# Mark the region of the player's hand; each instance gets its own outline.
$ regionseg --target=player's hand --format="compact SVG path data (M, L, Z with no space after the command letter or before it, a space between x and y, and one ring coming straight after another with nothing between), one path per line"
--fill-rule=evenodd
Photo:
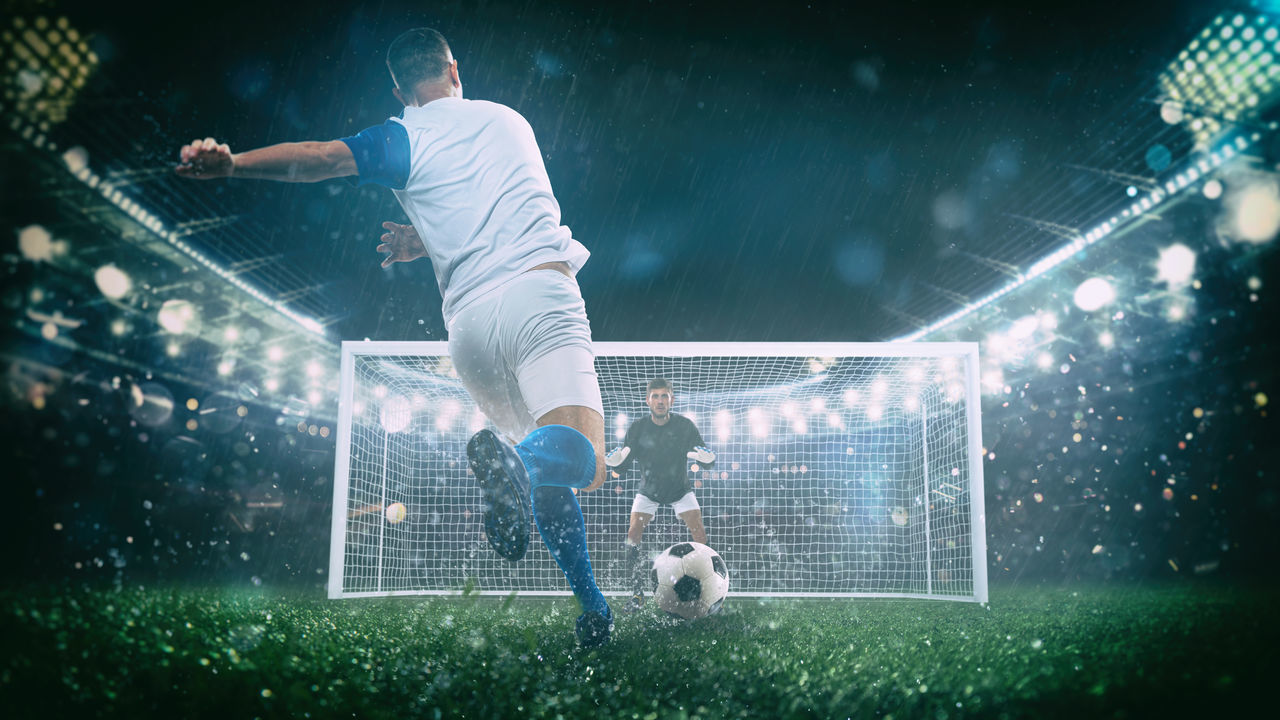
M397 262L410 262L417 259L428 256L427 250L416 230L412 225L403 225L389 221L381 224L386 231L380 238L381 244L377 246L376 251L388 255L381 263L381 268L387 268Z
M621 465L626 460L632 450L628 447L625 446L616 448L608 453L605 458L606 466L611 469L616 468Z
M228 145L218 143L211 136L202 140L196 140L180 149L180 164L175 167L175 173L182 177L202 180L229 177L234 173L234 161Z
M705 466L713 464L716 460L716 454L708 448L703 446L698 446L687 453L687 457L699 464Z

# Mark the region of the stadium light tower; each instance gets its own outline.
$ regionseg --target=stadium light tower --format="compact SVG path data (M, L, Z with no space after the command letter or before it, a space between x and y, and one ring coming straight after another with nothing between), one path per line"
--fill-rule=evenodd
M66 16L53 19L43 15L27 17L15 14L0 33L0 65L5 71L2 94L5 106L46 132L50 125L64 121L77 96L100 61L79 31L71 26Z

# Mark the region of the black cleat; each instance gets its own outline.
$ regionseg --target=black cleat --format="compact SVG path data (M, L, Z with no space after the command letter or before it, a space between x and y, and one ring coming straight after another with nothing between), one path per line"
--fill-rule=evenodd
M623 612L630 613L634 613L639 611L643 608L644 602L644 597L642 592L635 592L629 599L622 609Z
M596 611L588 611L577 619L575 628L577 637L581 646L586 648L599 646L608 642L613 625L612 613L607 617Z
M468 442L467 453L470 466L481 487L483 500L483 524L486 537L492 549L503 558L513 562L522 559L528 548L530 531L529 482L526 469L514 449L488 429L477 432Z

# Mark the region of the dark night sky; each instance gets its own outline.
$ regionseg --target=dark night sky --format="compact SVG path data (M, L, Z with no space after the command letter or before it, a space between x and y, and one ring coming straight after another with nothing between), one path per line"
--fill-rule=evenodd
M921 281L970 294L993 287L988 268L954 257L956 248L1009 261L995 219L1019 184L1093 151L1097 139L1124 133L1110 118L1119 108L1149 103L1156 73L1211 13L1201 3L1100 3L972 9L952 3L851 4L507 3L372 4L295 10L232 2L201 12L168 4L126 16L91 6L75 12L86 27L97 27L106 73L156 118L136 140L134 164L164 162L180 143L209 133L239 149L284 140L326 139L356 132L399 111L382 60L386 43L404 28L426 24L444 31L459 59L466 95L510 104L529 119L539 138L566 223L595 254L581 278L598 339L883 340L913 328L886 307L927 318L955 307L922 287ZM313 299L319 315L337 318L340 337L441 338L437 293L427 264L397 268L386 279L371 250L380 220L404 218L390 192L321 186L288 188L241 182L216 190L225 213L251 213L261 225L259 253L286 252L291 266L323 290ZM947 193L963 199L970 224L948 230L934 221L934 203Z

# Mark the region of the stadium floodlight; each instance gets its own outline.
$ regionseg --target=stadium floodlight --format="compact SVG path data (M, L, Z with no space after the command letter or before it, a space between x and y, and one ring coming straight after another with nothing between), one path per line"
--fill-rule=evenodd
M1162 72L1158 83L1166 99L1161 106L1161 116L1167 122L1185 124L1198 147L1207 147L1232 123L1255 120L1261 112L1275 103L1280 85L1280 44L1267 38L1277 38L1276 19L1265 14L1249 16L1237 13L1224 13L1215 17ZM1168 109L1172 106L1177 107L1176 113Z
M25 17L14 14L0 36L0 66L6 69L2 91L4 104L26 120L43 126L64 121L78 94L99 62L96 53L89 48L85 37L63 17L52 19L46 16ZM43 145L43 136L38 136L33 139L37 146Z
M614 418L638 406L637 389L654 376L668 377L679 390L680 412L711 420L709 439L720 458L699 493L711 541L734 571L732 593L749 596L908 597L986 601L987 589L977 344L965 343L835 344L818 346L794 343L599 343L594 347L606 418ZM568 595L561 573L544 546L534 543L524 561L512 566L486 550L480 529L482 499L464 457L472 429L457 420L476 416L476 407L446 362L447 342L344 342L342 348L329 586L330 597L456 593L466 588L481 594ZM598 582L606 594L630 593L627 574L613 571L628 525L631 493L599 492L584 497L582 506ZM387 422L398 399L419 395L427 400L404 427ZM650 527L655 545L675 536L677 519L662 517ZM405 506L404 518L388 524L384 510L394 502ZM855 407L837 411L851 389L864 389ZM812 374L809 361L816 355L828 358L820 375ZM632 469L616 486L634 489L638 471ZM811 417L806 412L817 405L832 411ZM721 432L734 424L751 432Z

